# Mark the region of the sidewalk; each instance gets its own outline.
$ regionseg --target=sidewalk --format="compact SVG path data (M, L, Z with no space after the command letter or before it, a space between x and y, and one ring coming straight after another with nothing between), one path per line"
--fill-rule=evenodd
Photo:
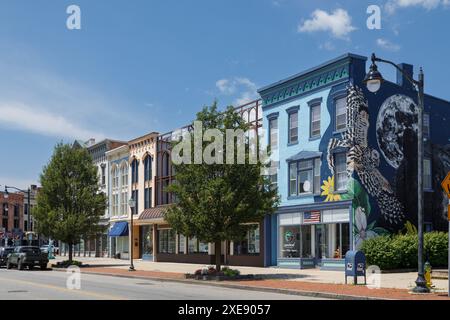
M345 279L342 271L323 271L316 269L295 270L293 269L242 267L231 267L240 270L241 274L248 274L263 275L263 280L220 282L206 282L209 284L227 286L252 288L252 289L300 291L313 295L317 293L322 293L329 297L333 295L351 298L363 297L397 299L448 299L446 293L448 289L448 280L432 280L437 292L433 294L422 296L414 295L407 293L413 288L417 273L395 273L381 274L381 289L370 289L365 286L344 285ZM184 278L184 273L192 273L196 270L205 267L205 265L173 263L157 263L148 261L134 260L134 265L137 271L132 273L128 271L129 261L104 258L94 258L74 257L75 260L81 261L89 266L82 269L82 272L105 274L127 277L138 277L174 281L193 282ZM67 257L58 257L50 263L67 259ZM194 279L195 283L207 284L205 283ZM349 277L349 283L353 281Z

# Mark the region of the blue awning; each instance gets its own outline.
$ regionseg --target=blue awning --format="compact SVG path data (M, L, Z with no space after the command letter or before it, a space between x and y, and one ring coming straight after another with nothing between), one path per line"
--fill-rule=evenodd
M109 234L110 237L117 237L128 236L128 222L124 221L122 221L114 223L113 227L110 229Z
M304 151L301 151L295 155L289 158L285 160L288 162L303 160L307 160L315 158L320 158L322 154L322 152L314 151L308 151L302 150Z

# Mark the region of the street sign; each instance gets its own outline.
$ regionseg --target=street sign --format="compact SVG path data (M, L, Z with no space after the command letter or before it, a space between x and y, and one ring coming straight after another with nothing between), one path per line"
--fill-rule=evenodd
M450 172L449 172L442 182L441 185L443 189L447 194L447 195L450 199Z

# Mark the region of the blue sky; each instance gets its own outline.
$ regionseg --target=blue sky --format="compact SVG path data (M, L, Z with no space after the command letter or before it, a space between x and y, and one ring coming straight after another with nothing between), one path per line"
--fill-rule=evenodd
M450 42L448 36L450 28L450 0L316 1L290 0L158 0L34 0L0 0L0 133L2 140L0 163L0 185L11 184L25 188L27 184L38 182L39 173L50 157L54 144L61 140L69 142L76 138L86 139L94 136L98 141L105 137L127 140L151 131L166 132L190 122L201 108L217 99L221 107L257 97L256 89L348 52L369 56L372 51L385 58L398 62L406 62L425 67L427 93L450 100L448 75L449 71ZM81 30L67 30L66 25L66 7L76 3L81 9ZM368 30L366 9L371 4L381 6L382 30ZM393 77L393 70L389 67L380 69L388 77Z

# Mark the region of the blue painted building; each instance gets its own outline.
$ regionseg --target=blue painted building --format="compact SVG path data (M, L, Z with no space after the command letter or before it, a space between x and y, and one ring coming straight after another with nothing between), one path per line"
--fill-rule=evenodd
M259 89L263 102L263 125L271 151L272 165L277 168L275 178L281 199L277 213L266 219L265 226L265 265L274 265L282 267L303 268L319 266L323 269L343 269L343 257L348 250L358 248L363 240L377 235L401 231L408 223L417 224L417 189L414 185L417 179L417 93L399 73L396 83L386 81L377 94L370 93L362 83L366 73L366 57L353 54L346 54L319 66ZM425 99L424 129L425 145L424 173L425 221L427 230L446 230L446 198L438 185L450 168L450 102L427 95ZM403 64L402 68L412 76L413 69L411 65Z

